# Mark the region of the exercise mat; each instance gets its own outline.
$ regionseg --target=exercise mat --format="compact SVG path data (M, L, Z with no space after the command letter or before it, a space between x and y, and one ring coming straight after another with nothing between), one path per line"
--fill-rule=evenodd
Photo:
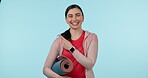
M51 68L54 72L62 76L62 75L66 75L67 74L73 70L73 64L71 60L66 57L62 56L61 56L57 58L56 59L52 67Z

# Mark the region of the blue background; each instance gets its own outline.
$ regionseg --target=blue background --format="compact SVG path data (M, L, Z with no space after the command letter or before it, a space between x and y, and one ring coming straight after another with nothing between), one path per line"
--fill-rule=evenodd
M63 32L70 27L65 23L64 13L66 8L70 5L75 3L81 6L84 12L85 16L85 20L83 24L83 29L97 34L99 39L99 53L97 61L93 69L95 73L96 78L148 78L148 18L148 0L2 0L0 6L0 78L46 78L42 73L42 69L50 47L53 41L57 36L59 34Z

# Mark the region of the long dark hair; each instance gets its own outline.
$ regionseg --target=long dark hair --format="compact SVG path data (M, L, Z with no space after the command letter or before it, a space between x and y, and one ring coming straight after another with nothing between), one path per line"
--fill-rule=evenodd
M75 4L72 4L74 5L70 5L69 8L68 6L65 12L65 18L67 18L67 13L68 13L70 9L77 8L81 11L82 15L83 16L84 16L83 12L80 6L79 6ZM61 35L66 39L70 41L71 40L70 27L69 29L62 33Z

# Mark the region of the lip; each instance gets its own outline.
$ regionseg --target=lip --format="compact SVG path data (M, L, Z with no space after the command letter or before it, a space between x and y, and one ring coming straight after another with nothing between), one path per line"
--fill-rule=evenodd
M70 23L74 26L78 26L79 22L72 22Z

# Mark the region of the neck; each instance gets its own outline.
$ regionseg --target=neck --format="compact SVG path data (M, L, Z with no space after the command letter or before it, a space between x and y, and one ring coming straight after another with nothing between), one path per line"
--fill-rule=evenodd
M74 40L78 39L81 35L83 31L82 28L76 29L72 29L71 27L70 31L71 35L71 39Z

